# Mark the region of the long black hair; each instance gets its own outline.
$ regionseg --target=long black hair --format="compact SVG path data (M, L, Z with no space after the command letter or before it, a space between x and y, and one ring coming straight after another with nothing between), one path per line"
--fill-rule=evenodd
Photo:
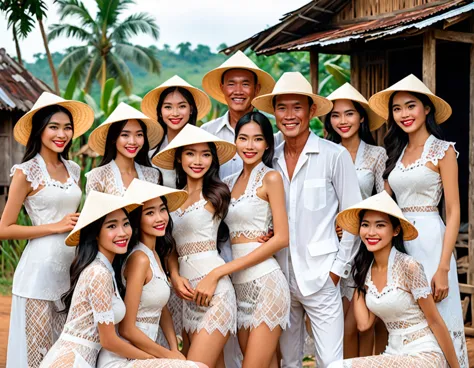
M353 105L357 112L359 113L361 120L364 119L361 123L358 132L359 138L366 143L372 145L377 145L370 131L369 120L368 114L361 104L356 101L349 100ZM331 122L331 117L332 109L331 112L326 115L324 123L324 127L327 133L326 139L339 144L342 140L339 134L333 129Z
M72 115L68 109L59 105L53 105L42 108L35 113L32 118L32 128L26 147L22 162L26 162L36 156L36 154L40 152L42 145L41 136L54 114L64 112L69 118L72 124L73 134L74 132L74 123ZM69 151L72 144L72 138L62 152L57 155L67 160L69 156Z
M361 240L361 242L358 253L356 254L354 262L354 266L352 269L352 274L354 281L356 289L364 294L366 293L365 286L365 281L374 257L373 253L367 250L367 248ZM399 225L400 231L397 236L392 237L392 245L399 251L403 253L407 253L404 245L403 236L403 230L400 224L399 219L393 216L388 215L391 223L395 230ZM367 210L364 210L359 213L359 225L361 223Z
M268 146L263 155L262 160L265 165L272 168L272 162L274 154L274 140L273 129L271 124L269 120L266 116L259 112L249 112L240 118L235 128L235 141L236 141L240 131L243 126L249 123L255 123L260 126L265 140L267 145Z
M198 111L196 103L194 97L190 91L182 87L169 87L162 92L158 101L156 109L158 121L164 131L164 135L160 142L159 142L153 155L154 157L160 150L163 142L167 134L168 127L164 121L161 110L164 103L165 98L170 94L174 92L179 92L185 99L191 107L191 112L187 124L196 125L197 121L197 117Z
M75 257L70 267L70 289L62 295L61 298L64 308L59 312L68 314L70 308L74 292L81 274L95 259L99 251L99 246L97 241L97 237L107 216L104 216L80 230L80 237L79 244L77 247ZM121 278L120 273L115 272L115 277L120 294L123 292L124 288ZM129 246L136 243L136 237L132 236L129 241ZM116 270L121 266L116 266L116 263L114 259L114 269ZM122 209L129 219L130 217L126 210Z
M221 220L218 233L218 241L222 242L227 240L229 235L229 229L223 220L224 220L227 214L231 198L231 194L227 185L223 183L219 176L219 171L220 167L216 145L212 142L208 142L212 157L212 162L210 167L204 176L203 181L202 193L204 198L211 203L215 211L213 218ZM175 151L174 168L176 171L176 189L183 189L187 183L187 176L180 162L183 151L185 147L180 147Z
M384 145L386 149L388 157L385 170L383 174L383 179L388 179L388 176L395 167L398 160L404 148L408 142L408 135L395 121L393 117L393 102L395 95L399 92L395 92L390 96L388 109L389 113L388 123L389 129L384 139ZM422 102L423 106L430 108L430 112L426 115L426 127L429 133L439 139L442 139L442 132L440 127L436 122L435 116L436 110L434 105L430 99L424 94L412 92L407 92Z

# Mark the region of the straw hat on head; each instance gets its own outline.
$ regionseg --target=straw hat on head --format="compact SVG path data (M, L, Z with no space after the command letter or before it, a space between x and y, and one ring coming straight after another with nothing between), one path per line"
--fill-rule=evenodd
M235 144L228 142L217 137L200 128L187 124L178 134L167 147L152 158L152 162L154 165L164 169L174 169L174 162L176 149L180 147L196 144L212 142L216 145L218 158L221 165L233 158L236 152L236 148Z
M141 120L147 127L147 136L150 148L155 147L161 140L164 134L163 128L160 125L156 120L150 118L138 110L122 102L121 102L104 122L90 133L88 144L96 153L102 156L104 155L107 136L110 126L114 123L132 119Z
M260 110L268 113L274 115L273 98L279 95L285 95L294 94L307 96L311 98L316 106L316 111L315 115L310 117L325 115L330 112L333 106L332 102L328 100L328 99L313 93L311 85L301 73L297 72L285 72L277 82L272 92L267 94L256 97L252 102L253 106Z
M395 202L386 191L382 191L382 192L366 199L359 203L339 213L336 218L336 223L343 229L355 235L359 235L360 222L359 213L364 210L372 210L388 214L399 219L403 232L403 239L407 241L417 238L418 232L416 228L406 219L401 210Z
M426 95L431 101L435 107L436 111L435 116L436 123L440 124L446 121L452 115L452 110L449 104L445 101L431 92L427 86L413 74L408 75L408 76L386 89L373 95L369 100L369 105L374 112L386 119L389 117L389 102L391 95L395 92L402 91L420 93Z
M202 83L203 89L213 98L222 103L227 105L224 94L220 88L223 74L227 71L233 69L242 69L251 71L257 75L257 81L260 86L259 95L270 93L275 84L275 81L271 75L261 69L249 58L241 51L239 50L224 62L223 64L207 73L203 78Z
M378 115L370 109L368 102L362 94L349 83L346 83L340 87L330 94L327 99L331 101L341 100L345 99L357 102L361 105L368 115L370 132L376 130L386 122L384 118Z
M125 193L124 197L129 199L138 203L145 203L145 202L162 196L166 197L168 210L170 213L176 210L188 199L188 193L183 190L179 190L141 180L134 178Z
M32 128L32 121L34 114L43 108L56 105L64 107L71 113L73 120L74 135L73 138L77 138L86 132L92 125L94 121L94 112L91 107L84 103L78 101L66 100L54 94L47 92L43 92L33 106L29 112L28 112L19 119L14 128L14 137L17 142L25 146L26 146L30 136Z
M142 101L141 106L142 111L148 116L158 121L157 110L157 105L163 91L171 87L180 87L186 89L193 95L197 108L197 120L200 120L206 116L212 107L210 99L205 92L191 85L177 75L175 75L157 87L146 94Z
M95 221L109 214L110 213L122 208L129 212L133 211L136 208L142 204L126 197L121 197L92 190L87 197L83 208L81 212L77 223L72 231L65 240L66 245L71 246L77 246L79 243L81 230Z

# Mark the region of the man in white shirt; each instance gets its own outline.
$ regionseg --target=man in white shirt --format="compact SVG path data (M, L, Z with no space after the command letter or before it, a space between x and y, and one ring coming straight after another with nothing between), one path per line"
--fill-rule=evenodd
M316 350L316 361L318 368L327 367L331 362L343 359L343 307L338 283L341 277L347 278L351 270L351 263L358 249L356 236L345 232L339 242L335 229L335 220L337 213L361 201L361 197L355 169L348 151L341 146L320 138L309 130L309 124L311 117L328 114L332 108L332 103L323 97L313 94L310 83L299 73L285 73L276 84L272 93L258 97L252 102L255 107L263 111L274 113L277 125L284 137L284 141L276 148L273 167L281 173L284 181L290 232L290 255L288 260L289 282L291 294L290 328L283 332L280 342L283 359L282 367L302 367L303 353L304 311L309 316L315 340Z

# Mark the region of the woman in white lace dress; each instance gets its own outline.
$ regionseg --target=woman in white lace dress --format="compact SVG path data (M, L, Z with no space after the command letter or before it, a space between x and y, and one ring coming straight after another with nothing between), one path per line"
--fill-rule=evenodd
M379 194L384 188L383 174L387 157L385 149L376 145L371 132L377 129L384 123L384 119L371 110L366 99L350 84L346 83L328 96L329 100L333 101L333 110L325 117L325 129L327 133L326 139L342 145L349 151L355 165L361 194L363 199L370 197L374 192ZM348 358L371 355L374 347L374 331L370 330L363 333L358 333L351 302L354 291L352 278L341 279L341 293L343 297L344 315L344 357ZM382 341L382 350L385 345L386 339L386 332L381 336L377 336L377 342Z
M195 288L195 297L201 303L212 296L220 279L231 274L237 298L237 322L239 343L243 354L243 367L278 367L276 352L279 338L282 332L289 324L290 294L288 283L274 255L288 246L289 240L288 220L286 211L283 181L280 174L271 168L274 150L273 131L270 121L260 112L253 112L245 115L239 120L235 128L235 140L237 152L243 161L243 170L223 180L229 187L232 197L228 214L225 221L229 228L232 247L233 260L212 270ZM262 244L258 242L258 238L266 235L273 222L274 237Z
M174 225L173 236L176 242L176 250L171 255L168 263L172 282L177 294L183 299L183 326L190 338L191 343L187 357L191 360L202 362L211 368L224 366L222 350L231 333L235 333L237 312L234 288L229 277L221 278L213 296L205 300L196 299L194 289L201 279L214 269L226 263L218 254L217 241L222 239L225 228L223 221L227 213L231 195L229 189L219 178L220 164L229 161L235 154L235 145L222 140L203 130L188 124L175 138L168 147L153 158L153 163L161 168L176 170L178 188L188 190L189 197L181 208L171 214Z
M450 334L437 308L422 265L413 258L405 253L404 240L409 241L415 239L418 234L416 229L404 216L400 209L388 194L384 191L340 213L337 218L337 222L343 229L360 236L363 243L356 256L353 276L357 289L354 296L354 309L358 328L363 331L371 328L377 316L384 322L389 333L388 345L382 355L352 359L331 363L328 368L385 368L390 367L403 368L435 368L460 367Z
M445 101L434 95L416 76L410 75L391 87L371 97L369 104L379 114L388 118L389 130L385 139L385 145L388 155L387 167L383 177L388 180L386 187L388 192L393 192L399 205L407 218L417 227L419 234L418 239L406 243L407 252L422 264L432 288L434 300L451 334L461 367L468 367L468 362L463 319L456 265L453 252L459 229L460 215L457 156L453 143L441 140L439 125L448 119L451 114L451 108ZM438 207L443 193L446 212L446 227L439 214Z
M6 206L0 221L0 240L20 239L29 241L21 257L13 278L12 303L7 358L7 368L37 368L48 351L57 339L65 321L65 317L57 312L61 296L69 287L69 269L75 252L64 244L67 233L73 229L79 215L77 211L82 195L80 187L80 166L67 158L73 137L81 136L93 124L93 110L85 104L74 101L67 101L57 96L44 92L40 97L31 110L20 119L15 126L14 137L20 143L27 147L21 164L13 166L10 173L13 177ZM23 226L15 224L23 204L33 226Z
M90 134L88 145L98 154L103 156L99 166L87 173L86 195L92 190L115 195L123 196L126 189L133 179L136 178L158 184L162 184L162 177L160 171L152 166L148 155L149 147L155 146L163 136L163 130L157 122L125 103L120 103L107 119Z

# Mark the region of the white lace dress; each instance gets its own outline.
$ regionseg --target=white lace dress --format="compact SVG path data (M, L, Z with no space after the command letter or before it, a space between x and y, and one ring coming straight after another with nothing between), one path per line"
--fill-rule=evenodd
M10 320L10 329L7 354L7 368L38 367L47 352L52 346L61 332L65 321L65 315L56 313L56 307L59 307L61 295L69 289L69 269L74 256L74 248L66 246L64 241L68 233L54 234L30 240L27 245L21 257L13 278L12 305ZM70 176L65 183L61 183L51 178L48 172L43 158L38 153L34 158L21 164L13 166L11 170L11 176L17 170L21 170L25 175L33 190L41 189L33 195L26 197L24 204L26 211L34 226L56 223L64 218L67 214L76 212L80 203L82 193L78 184L80 176L80 167L72 161L62 160Z
M384 368L388 367L407 368L448 368L447 362L439 345L427 322L423 312L416 301L421 298L425 298L431 294L431 289L421 264L411 257L398 251L393 247L390 254L387 271L387 284L380 293L371 280L371 266L366 278L367 292L365 298L367 308L384 322L389 333L388 344L385 351L382 355L359 358L331 363L328 368L336 368L340 367L349 368Z
M114 160L105 165L93 169L85 175L87 179L86 188L86 194L88 194L91 190L119 196L123 196L126 190L121 177L120 170ZM135 168L139 179L156 184L160 184L160 179L161 175L158 169L141 165L135 162Z
M232 275L232 279L237 297L237 328L250 329L257 328L260 324L265 323L272 330L279 325L284 330L288 325L291 299L288 283L278 263L274 257L270 257L269 259ZM273 170L261 162L252 171L245 192L237 199L232 198L228 213L225 222L229 227L231 240L242 235L248 239L249 243L232 244L232 253L234 260L250 253L261 245L255 238L267 234L272 222L272 211L269 203L258 196L257 191L263 184L263 180L266 174ZM241 173L240 172L223 179L231 191Z
M171 214L174 223L173 236L176 242L176 246L179 257L179 272L181 276L187 278L193 288L211 271L215 268L222 265L226 262L219 256L216 245L218 229L221 220L213 219L213 215L204 206L208 203L201 195L201 199L183 211L179 209ZM183 327L186 332L193 333L204 329L210 334L217 330L223 335L236 332L237 313L235 292L230 277L223 277L219 281L209 307L199 306L191 301L183 300Z
M96 367L96 361L101 348L98 327L98 323L108 323L118 324L123 318L125 314L125 306L117 290L112 266L107 258L99 252L96 259L88 266L81 273L74 291L66 323L60 336L41 364L41 368L91 368Z
M442 159L450 146L454 147L454 143L440 140L431 135L425 143L422 155L417 161L407 167L402 164L401 160L406 150L403 150L395 167L390 174L388 179L390 186L395 194L398 204L406 217L417 229L419 234L418 238L412 241L405 242L407 252L423 265L429 282L437 270L440 261L445 231L445 226L438 212L438 207L443 191L442 182L440 174L430 169L425 165L430 162L437 167L438 160ZM461 367L468 367L468 363L462 311L455 258L451 255L450 269L448 277L449 281L449 293L447 298L436 304L451 334Z
M136 326L154 342L157 337L162 310L168 301L170 294L170 287L166 276L159 265L152 251L140 242L132 251L129 256L135 252L140 251L148 256L153 277L143 288L140 300L139 308L137 313ZM131 360L120 356L104 349L102 349L99 355L97 366L99 368L181 368L198 367L195 363L188 361L168 359ZM124 265L122 271L122 281L125 286L127 282L123 276Z

